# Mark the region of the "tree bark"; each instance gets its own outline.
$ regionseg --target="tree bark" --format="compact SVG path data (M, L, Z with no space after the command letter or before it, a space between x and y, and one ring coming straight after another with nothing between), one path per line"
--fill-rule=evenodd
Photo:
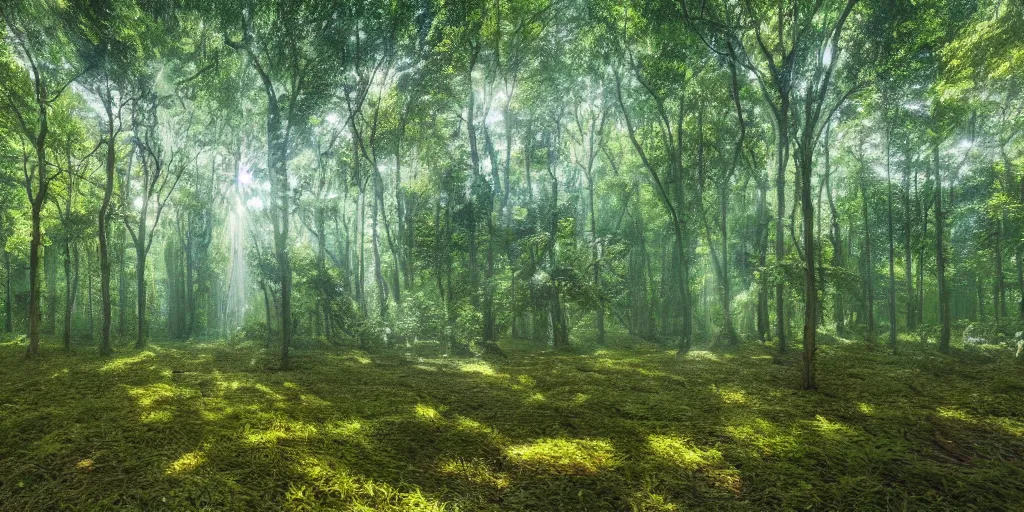
M13 310L12 299L11 276L11 262L10 253L4 250L5 282L5 314L4 331L10 334L13 330Z
M865 287L865 309L867 324L867 337L870 342L875 342L874 295L874 270L871 252L871 231L868 213L869 209L868 205L869 201L866 172L869 172L861 161L860 178L860 184L862 200L862 218L864 230L864 262L863 266Z
M942 203L942 181L938 142L934 142L932 146L933 168L935 183L935 206L936 240L936 255L937 277L939 300L939 313L941 326L940 330L939 349L943 352L948 352L950 347L950 314L949 297L947 288L945 271L946 263L943 240L945 219Z
M895 262L894 225L891 168L891 137L887 119L886 136L886 159L888 236L889 248L888 261L889 283L888 311L889 317L889 345L895 348L897 337L897 321L896 288L894 268Z

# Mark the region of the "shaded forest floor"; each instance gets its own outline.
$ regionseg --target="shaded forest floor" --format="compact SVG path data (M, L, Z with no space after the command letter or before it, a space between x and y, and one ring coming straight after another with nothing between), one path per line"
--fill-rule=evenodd
M796 354L778 361L767 348L752 343L727 352L695 351L682 358L655 348L610 349L571 355L540 353L518 343L502 343L508 359L462 360L440 356L435 345L424 344L404 353L368 354L356 351L297 351L291 371L274 371L276 354L253 344L157 344L142 352L123 348L112 359L99 358L89 346L66 355L47 343L39 360L25 360L23 342L0 343L0 510L169 510L457 510L618 511L818 509L855 510L1024 510L1024 364L1016 364L1009 349L968 349L946 356L919 345L907 345L894 357L889 350L857 343L826 346L819 351L819 392L800 392Z

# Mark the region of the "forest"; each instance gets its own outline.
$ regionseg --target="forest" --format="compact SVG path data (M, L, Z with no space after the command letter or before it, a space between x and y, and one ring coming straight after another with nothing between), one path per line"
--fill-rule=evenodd
M0 11L0 510L390 510L394 511L1019 510L1024 506L1024 155L1024 3L1005 0L3 0Z

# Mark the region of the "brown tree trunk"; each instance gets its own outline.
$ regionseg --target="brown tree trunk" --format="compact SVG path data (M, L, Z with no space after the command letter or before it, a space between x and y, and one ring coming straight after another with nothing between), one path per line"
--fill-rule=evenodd
M64 260L63 264L65 283L65 297L63 325L63 342L65 350L70 351L71 345L71 323L75 295L72 289L71 266L71 257L70 242L65 241L64 246Z
M816 383L814 367L814 360L816 349L816 318L818 305L816 279L814 251L814 209L812 201L811 187L812 161L814 146L805 138L801 158L800 178L802 182L801 191L801 202L803 222L803 237L805 260L805 311L803 341L803 357L802 388L808 390L816 388Z
M939 312L941 327L940 331L939 348L941 352L948 352L950 345L950 317L949 294L946 284L945 268L946 264L943 237L945 219L942 203L942 181L938 142L934 142L932 149L935 183L935 212L936 234L936 255L937 277L939 300Z
M787 163L789 158L789 136L787 131L789 127L788 115L789 107L789 101L787 96L783 96L778 114L776 136L776 179L777 209L775 231L775 260L777 271L781 269L785 255L784 219L785 211L785 179ZM787 352L786 335L785 300L783 279L777 278L775 286L776 332L779 353Z
M4 250L5 282L5 314L4 331L10 334L13 330L13 314L12 299L11 276L11 262L10 253Z

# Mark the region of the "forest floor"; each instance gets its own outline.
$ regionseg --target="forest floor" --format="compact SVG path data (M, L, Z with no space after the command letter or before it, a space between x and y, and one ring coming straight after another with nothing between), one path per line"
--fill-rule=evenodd
M290 371L275 371L275 352L250 343L158 343L143 352L124 347L112 358L101 358L88 346L65 355L56 344L45 344L40 359L25 360L23 339L0 345L0 510L378 510L545 511L794 510L1024 510L1024 368L1007 348L958 349L944 356L929 346L906 344L895 357L889 349L857 343L827 345L819 350L819 392L799 391L797 354L777 359L768 348L752 343L727 351L695 351L681 358L656 346L608 349L568 355L537 351L522 343L502 342L507 358L458 360L440 355L436 345L424 344L403 353L371 354L355 351L296 350Z

